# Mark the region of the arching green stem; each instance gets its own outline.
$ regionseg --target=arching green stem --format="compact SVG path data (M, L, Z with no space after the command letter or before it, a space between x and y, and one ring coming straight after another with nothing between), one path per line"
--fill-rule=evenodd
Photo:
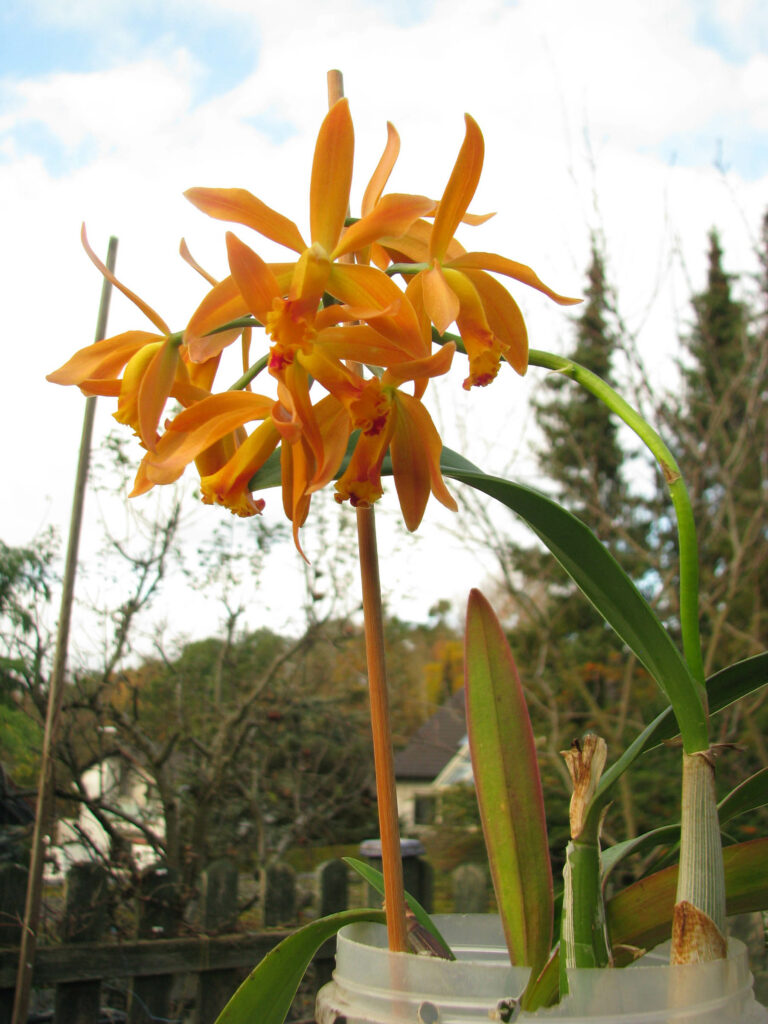
M572 360L539 350L531 350L529 354L530 364L559 372L583 386L619 416L640 438L658 462L669 491L676 514L678 535L680 576L680 613L683 648L686 660L693 676L704 687L704 671L699 630L698 599L698 555L696 533L689 494L676 460L657 432L612 388L598 376Z

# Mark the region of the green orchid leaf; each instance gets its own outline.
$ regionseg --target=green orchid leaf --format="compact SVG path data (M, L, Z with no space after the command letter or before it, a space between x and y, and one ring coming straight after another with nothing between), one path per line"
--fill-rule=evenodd
M441 464L444 474L495 498L522 517L532 528L598 611L648 670L672 704L686 751L691 753L708 748L708 730L701 689L692 676L681 654L648 603L609 552L586 525L546 496L530 488L462 467L454 455L444 449Z
M745 813L749 813L758 808L768 804L768 768L763 768L742 782L718 803L718 814L721 825Z
M319 948L345 925L363 921L386 922L383 910L357 909L342 912L311 922L283 940L254 968L229 1001L214 1024L283 1024L301 980L309 964Z
M530 965L535 979L550 954L553 925L553 890L542 789L532 728L523 691L507 641L492 608L478 590L470 592L467 614L465 663L467 726L479 807L494 886L512 963Z
M456 959L449 946L425 908L410 893L406 892L405 897L407 903L419 924L434 936L441 945L451 953L450 959ZM341 859L351 867L367 881L380 895L384 898L384 882L382 873L367 863L351 857L345 857Z
M710 717L726 709L736 701L759 690L768 683L768 652L764 652L733 664L709 677L706 681L706 687ZM654 747L678 735L679 731L671 714L665 712L656 720L659 724L653 737ZM659 721L663 717L665 722Z
M641 835L615 844L605 849L601 850L600 859L602 879L604 883L612 871L620 861L633 854L643 852L662 844L675 843L679 840L680 824L676 823L659 827Z
M670 936L672 915L677 885L678 866L674 865L634 883L608 901L606 909L609 932L613 946L626 945L649 949ZM726 911L728 915L768 909L768 837L726 847L723 851L726 883Z

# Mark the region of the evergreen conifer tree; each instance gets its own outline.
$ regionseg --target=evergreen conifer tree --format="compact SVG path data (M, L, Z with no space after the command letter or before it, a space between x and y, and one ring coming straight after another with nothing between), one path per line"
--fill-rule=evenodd
M762 272L756 309L734 295L734 278L723 267L723 252L717 232L710 232L706 287L692 298L694 321L683 343L685 360L681 368L683 386L678 404L667 403L667 423L671 444L689 487L699 535L700 593L705 668L708 674L742 657L759 652L768 635L768 316L768 217L763 224Z

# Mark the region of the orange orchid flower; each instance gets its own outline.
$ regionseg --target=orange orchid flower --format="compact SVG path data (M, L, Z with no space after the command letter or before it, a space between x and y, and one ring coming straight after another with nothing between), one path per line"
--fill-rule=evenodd
M376 201L360 220L345 229L352 175L354 132L347 100L342 98L333 106L323 121L315 148L310 187L310 246L306 243L295 223L269 207L246 190L194 188L184 194L202 211L215 218L244 225L296 252L299 257L288 292L282 292L279 300L297 304L304 316L316 310L325 291L347 304L349 295L356 295L354 305L380 311L402 301L402 294L395 286L393 291L365 272L372 268L334 261L345 255L365 249L382 236L401 236L417 219L434 211L434 201L419 195L377 195ZM274 309L273 336L281 330L282 308ZM238 306L230 302L227 311L232 313ZM221 319L217 326L228 321Z
M429 414L419 398L403 392L398 385L410 380L416 382L417 395L422 393L427 379L446 373L450 367L456 347L450 342L429 358L397 366L386 371L381 378L374 377L364 382L356 397L348 403L353 427L361 432L347 469L336 484L336 501L349 500L353 506L370 505L382 497L381 468L387 450L391 454L395 486L406 526L411 532L419 527L430 493L454 512L457 507L443 480L439 464L442 442Z
M497 374L502 355L521 376L527 370L528 344L526 327L517 302L488 272L506 275L542 292L559 304L570 305L581 300L559 295L542 282L529 267L491 253L465 252L453 237L462 219L477 223L486 218L470 218L467 209L477 187L484 160L484 141L479 127L470 115L465 115L466 131L464 140L428 236L422 220L401 238L380 240L396 259L426 263L425 267L409 283L406 293L414 306L424 311L439 333L444 334L452 323L456 323L469 357L470 372L464 383L465 388L488 385Z

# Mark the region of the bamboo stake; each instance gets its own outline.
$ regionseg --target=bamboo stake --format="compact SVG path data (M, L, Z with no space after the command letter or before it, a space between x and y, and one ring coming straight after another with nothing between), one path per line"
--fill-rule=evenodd
M382 605L375 525L375 515L373 507L357 507L356 512L363 601L364 623L378 811L382 852L382 867L389 950L396 952L408 951L408 946L398 812L386 669ZM344 96L342 72L331 69L327 74L329 108ZM363 373L359 363L355 371Z
M11 1024L26 1024L27 1020L40 914L46 838L52 826L53 796L53 764L60 720L78 553L96 402L96 396L89 396L86 400L74 493L52 675L49 689L41 763L38 784L37 807L32 842L28 883L18 965L16 989ZM106 278L103 283L94 340L99 341L105 336L112 285ZM109 241L106 265L110 271L114 271L118 241L113 235Z

